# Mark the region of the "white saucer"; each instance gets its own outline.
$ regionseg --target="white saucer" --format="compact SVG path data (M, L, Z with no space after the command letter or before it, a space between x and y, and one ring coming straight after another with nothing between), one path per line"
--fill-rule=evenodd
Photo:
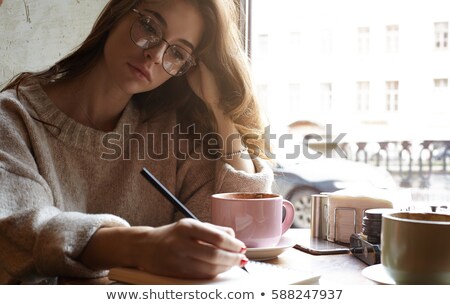
M286 250L294 246L296 242L288 237L282 236L279 242L276 246L272 247L250 248L248 248L245 254L250 260L255 260L260 261L267 260L275 258Z
M382 264L378 264L370 266L362 270L363 275L371 280L381 284L394 285L396 284L395 280L391 278L391 277L388 273L385 268Z

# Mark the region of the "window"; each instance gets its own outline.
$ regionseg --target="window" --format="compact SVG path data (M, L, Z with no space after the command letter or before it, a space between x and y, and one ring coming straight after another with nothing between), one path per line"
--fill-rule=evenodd
M438 109L442 109L441 106L442 106L446 107L446 103L447 105L449 100L448 85L448 79L441 78L443 79L434 79L434 106L438 108Z
M448 86L448 79L434 79L435 89L438 90L446 90L446 89Z
M291 113L293 116L298 115L300 114L301 110L300 104L301 102L301 98L300 96L301 92L301 88L299 83L291 83L293 84L289 84L289 104Z
M321 83L320 90L321 90L320 94L321 98L321 106L322 110L330 110L332 107L332 84L330 83Z
M358 36L357 39L357 43L358 53L361 54L365 54L369 53L370 45L370 31L369 27L359 27L357 31Z
M370 110L370 83L366 81L362 82L357 82L357 108L358 112L366 112Z
M399 99L398 94L399 82L397 81L387 81L386 84L386 111L389 112L397 112L398 110L398 101Z
M450 52L447 37L450 27L450 0L417 0L405 10L405 0L383 0L371 1L370 7L359 1L345 2L333 0L311 1L289 0L252 0L251 33L253 52L260 47L259 34L268 34L268 57L252 56L251 65L257 84L267 84L269 93L267 99L269 110L267 115L274 130L288 130L288 124L293 121L308 120L323 126L333 123L333 131L347 133L351 139L383 141L413 139L418 143L426 138L434 138L438 133L446 135L450 129ZM440 48L446 46L446 50L435 50L437 44ZM291 51L299 47L301 52ZM420 118L419 125L414 118Z
M398 25L388 25L390 26L386 26L386 52L390 53L394 53L398 52L399 46L399 29Z
M256 88L257 92L257 96L262 109L267 113L268 109L268 85L266 84L261 84L256 86L258 87Z
M269 38L268 34L259 34L257 38L257 47L254 52L258 52L258 55L263 56L263 57L268 55L269 53Z
M441 50L446 50L448 47L448 22L438 22L436 23L435 24L435 48Z
M331 54L332 52L332 35L331 31L327 29L328 30L323 30L321 34L321 49L323 54Z
M289 53L294 56L298 56L298 53L301 52L301 33L299 32L292 32L290 33L289 34L289 44L291 48L292 53Z

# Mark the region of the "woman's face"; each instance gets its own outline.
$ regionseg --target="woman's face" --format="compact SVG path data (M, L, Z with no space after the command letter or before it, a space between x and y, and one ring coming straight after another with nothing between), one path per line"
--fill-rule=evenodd
M132 24L140 18L139 14L131 11L121 19L111 31L104 48L104 62L106 70L112 81L117 86L125 93L130 95L151 90L159 86L172 77L164 69L162 65L163 55L168 46L167 44L180 46L191 54L199 44L203 30L203 19L195 7L183 0L166 1L162 6L156 7L143 1L136 9L143 15L152 17L161 26L162 37L167 43L163 42L155 47L144 49L136 45L130 37L130 31Z

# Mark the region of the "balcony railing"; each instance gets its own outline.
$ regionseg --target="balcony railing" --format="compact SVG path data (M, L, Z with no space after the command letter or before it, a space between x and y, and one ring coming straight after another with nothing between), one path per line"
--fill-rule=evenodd
M418 187L422 188L437 187L450 189L450 141L441 141L426 140L418 142L406 141L389 141L373 143L366 142L348 143L340 144L342 150L345 152L348 159L366 163L381 167L385 167L394 177L398 179L400 187Z

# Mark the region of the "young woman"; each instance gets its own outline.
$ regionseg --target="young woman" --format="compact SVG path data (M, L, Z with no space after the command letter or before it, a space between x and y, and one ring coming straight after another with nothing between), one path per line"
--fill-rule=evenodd
M108 267L129 266L168 276L199 278L212 277L236 265L246 265L245 245L235 238L231 229L209 224L209 197L212 193L238 191L270 191L272 172L260 157L264 156L260 115L252 90L245 57L241 51L235 4L233 0L111 0L100 15L91 33L77 50L47 70L36 73L23 73L11 81L0 94L0 186L0 283L30 283L60 276L77 277L103 277ZM204 222L184 218L139 174L143 166L147 168L195 214Z

